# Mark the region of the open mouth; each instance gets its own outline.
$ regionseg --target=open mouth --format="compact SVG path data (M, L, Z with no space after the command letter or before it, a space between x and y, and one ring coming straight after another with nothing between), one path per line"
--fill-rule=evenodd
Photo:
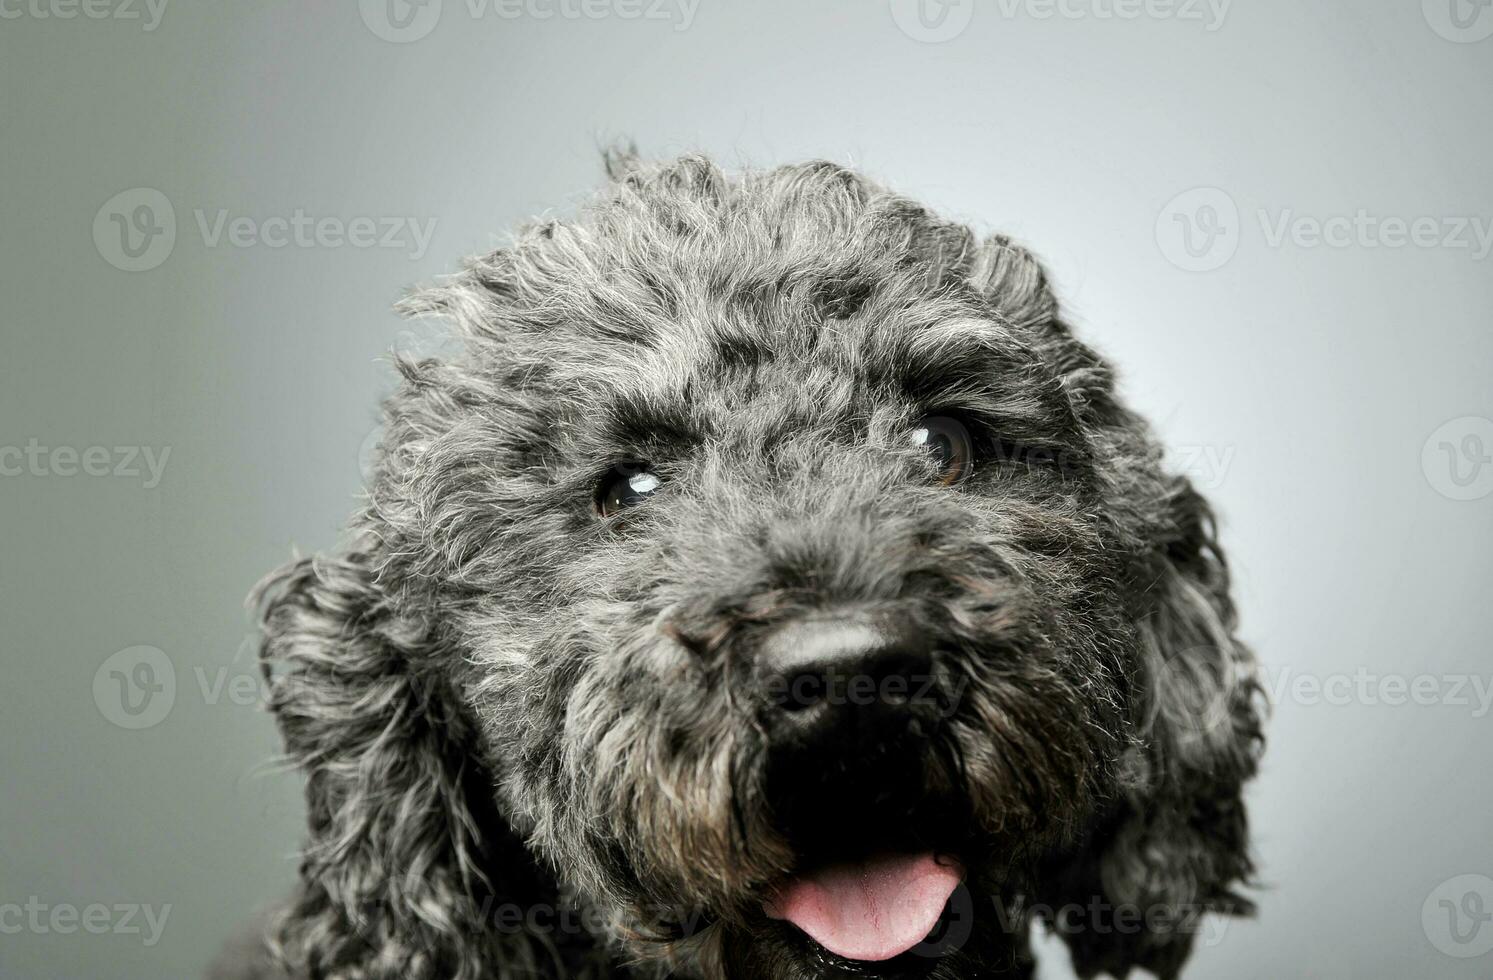
M832 863L790 877L779 884L763 906L768 917L786 921L829 952L850 961L873 963L889 960L915 948L933 931L965 873L963 866L952 857L928 851L913 854L883 853L856 860Z

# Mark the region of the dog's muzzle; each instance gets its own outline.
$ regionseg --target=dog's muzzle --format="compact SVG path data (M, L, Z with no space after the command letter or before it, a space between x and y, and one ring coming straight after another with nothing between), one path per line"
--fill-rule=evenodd
M929 796L927 781L937 731L948 712L937 649L926 629L909 620L833 611L810 613L776 627L759 642L754 663L754 678L770 760L768 786L775 824L792 843L800 865L773 889L764 908L770 918L785 920L828 952L852 961L881 961L901 956L927 936L964 873L961 864L943 845L950 837L929 810L942 802Z

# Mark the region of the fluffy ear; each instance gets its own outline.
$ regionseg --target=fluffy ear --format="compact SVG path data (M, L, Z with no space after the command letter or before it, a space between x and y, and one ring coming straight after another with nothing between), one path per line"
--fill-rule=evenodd
M269 577L257 590L265 636L262 659L275 715L291 760L305 771L310 838L304 849L298 890L269 937L284 970L297 977L372 980L376 978L461 978L555 975L556 949L548 938L498 926L494 918L508 902L527 910L539 902L556 903L554 890L495 811L491 781L479 759L473 730L451 677L458 662L427 624L397 608L376 583L370 550L357 548L339 556L299 560Z
M1165 978L1174 977L1189 956L1203 913L1248 914L1251 904L1236 892L1252 873L1241 787L1254 774L1262 740L1258 703L1263 700L1251 652L1233 636L1237 620L1229 592L1229 576L1209 506L1185 479L1159 480L1151 486L1161 497L1152 530L1154 553L1138 615L1138 652L1132 702L1134 741L1122 761L1122 792L1092 835L1039 871L1035 899L1040 913L1067 942L1081 977L1106 972L1121 977L1141 967ZM985 240L969 262L969 280L1005 321L1031 332L1056 367L1076 412L1127 434L1135 453L1147 452L1140 422L1116 403L1110 368L1064 327L1045 270L1029 251L1002 235Z
M1053 925L1069 945L1078 974L1087 978L1103 971L1123 978L1133 968L1145 968L1165 980L1177 976L1191 951L1205 913L1240 915L1252 913L1252 904L1237 892L1252 874L1242 785L1254 775L1262 741L1260 708L1263 697L1251 652L1233 636L1236 622L1225 559L1219 547L1209 506L1184 478L1172 481L1168 503L1170 533L1160 543L1159 576L1149 591L1149 609L1140 623L1140 664L1135 711L1136 741L1125 758L1126 791L1103 828L1051 876L1052 891L1042 898L1047 907L1098 900L1102 916L1079 915L1065 924L1059 915Z

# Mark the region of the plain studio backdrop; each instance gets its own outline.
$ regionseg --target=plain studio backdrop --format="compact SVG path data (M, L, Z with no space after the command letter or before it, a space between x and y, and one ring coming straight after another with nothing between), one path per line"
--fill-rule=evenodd
M4 623L0 726L0 976L33 979L193 977L236 924L290 887L303 824L299 777L269 767L279 743L261 697L245 594L292 553L331 547L358 498L392 348L428 350L433 341L390 311L404 287L449 271L530 216L565 212L600 180L599 144L630 137L650 157L702 149L730 168L822 157L852 165L951 216L1020 237L1046 260L1079 333L1118 363L1124 389L1221 513L1244 627L1276 702L1262 774L1249 792L1261 871L1258 919L1204 924L1191 977L1486 977L1493 973L1493 810L1488 591L1493 582L1493 6L1460 0L1304 4L1291 0L1032 0L773 3L700 0L376 0L313 5L191 4L181 0L0 0L3 334L0 356L0 622ZM1067 976L1062 955L1045 957L1044 977Z

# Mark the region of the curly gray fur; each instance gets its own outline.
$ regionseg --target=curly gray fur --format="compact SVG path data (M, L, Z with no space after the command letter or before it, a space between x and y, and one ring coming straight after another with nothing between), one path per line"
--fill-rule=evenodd
M730 178L698 155L655 166L615 152L608 186L575 220L542 222L403 304L409 314L445 317L464 343L457 357L398 361L403 383L386 404L386 435L367 499L341 552L298 561L263 582L264 665L290 758L305 772L310 831L297 892L269 932L278 971L316 979L819 975L770 942L759 914L761 894L796 858L774 818L760 735L732 697L755 630L806 609L847 602L913 617L944 641L962 697L931 751L927 780L963 800L983 864L969 871L979 893L1031 907L1091 901L1244 914L1238 887L1251 873L1241 786L1254 773L1261 740L1252 655L1235 639L1227 573L1207 504L1182 478L1167 475L1148 427L1117 400L1110 367L1069 333L1038 261L1002 235L983 240L844 168L821 161ZM904 431L921 412L956 409L998 435L997 453L959 487L938 487ZM1174 977L1192 944L1186 930L1064 933L1082 975L1141 967ZM932 977L1026 975L1025 932L979 924L969 946L937 963ZM596 481L618 459L649 459L666 482L658 498L604 522L592 512ZM574 929L504 925L497 909L585 909Z

